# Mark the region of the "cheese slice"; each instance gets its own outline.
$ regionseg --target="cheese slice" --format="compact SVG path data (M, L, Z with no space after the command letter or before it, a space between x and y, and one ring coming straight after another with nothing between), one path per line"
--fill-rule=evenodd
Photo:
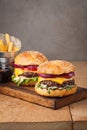
M41 81L45 80L49 80L54 81L60 84L61 84L65 81L66 81L74 79L74 77L66 79L67 78L58 78L60 77L54 78L45 78L39 77L38 79L38 83Z
M14 73L17 77L20 73L21 74L25 72L32 72L36 73L38 71L33 71L26 69L16 68L14 69Z
M14 72L17 77L18 75L23 73L24 71L23 70L19 68L15 68Z

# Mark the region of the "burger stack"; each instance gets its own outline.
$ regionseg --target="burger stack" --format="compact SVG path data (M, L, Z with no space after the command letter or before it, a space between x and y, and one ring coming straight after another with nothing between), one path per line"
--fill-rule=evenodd
M31 86L35 85L38 79L37 69L40 64L46 61L47 61L47 59L42 53L35 51L27 51L23 52L16 56L14 62L14 74L12 76L12 81L18 85L16 86L24 85Z
M49 61L45 62L39 66L37 72L39 76L38 79L38 81L35 87L35 91L39 94L43 96L54 97L60 97L69 95L75 93L77 88L75 82L74 78L75 76L75 72L74 74L75 68L70 62L69 62L61 60L52 60L54 61Z
M15 57L14 66L14 73L12 77L12 81L17 84L17 86L23 85L27 85L28 87L33 86L34 86L35 90L36 93L42 96L51 97L61 97L73 94L76 92L77 88L76 84L75 83L75 66L70 62L62 60L56 60L48 61L46 57L46 56L39 52L35 51L26 51L21 53Z

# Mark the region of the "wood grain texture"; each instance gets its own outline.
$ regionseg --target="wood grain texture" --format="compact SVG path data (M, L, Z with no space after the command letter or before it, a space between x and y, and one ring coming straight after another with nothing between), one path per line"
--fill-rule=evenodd
M3 122L3 123L6 122L40 122L38 123L43 122L58 122L56 123L61 122L61 123L64 122L71 122L71 119L68 107L64 107L60 109L56 110L56 111L51 109L42 107L28 102L26 102L22 100L10 97L11 96L7 96L0 94L0 123Z
M33 123L27 122L29 123L25 122L18 122L20 123L15 122L11 123L12 122L8 123L4 123L0 124L0 130L72 130L72 126L71 122L67 122L63 121L65 122L39 122L41 123L35 122L31 122Z
M80 122L76 121L75 121L73 125L73 130L87 130L87 121L78 121Z
M77 62L72 62L76 67L75 78L77 86L80 86L84 88L87 88L87 61L79 61Z
M70 105L70 110L72 118L73 124L73 130L87 130L87 99L84 100L79 102L78 102L74 104ZM79 85L87 89L87 62L85 61L86 62L80 61L78 62L73 62L73 63L76 67L76 81L77 85Z
M71 105L70 106L73 119L73 121L87 121L87 99L84 100L77 103L75 103Z
M57 110L54 110L30 103L25 101L0 94L0 130L11 130L9 129L15 130L19 130L19 129L23 130L27 129L26 130L32 129L30 130L36 130L41 129L39 130L44 130L44 128L47 130L58 130L56 129L67 130L87 130L87 99L80 101L71 105L70 106L70 110L68 106L61 108ZM76 67L76 81L77 85L82 87L87 88L87 62L73 62L73 63Z
M82 88L78 88L76 93L69 96L63 97L59 98L61 97L49 98L51 97L45 97L38 95L37 94L34 89L34 87L27 87L21 86L23 87L17 87L15 84L11 83L8 83L0 85L0 93L8 95L14 97L25 100L25 101L29 101L29 102L44 106L44 107L48 107L53 109L57 109L73 103L83 99L87 97L87 89Z
M71 105L70 108L72 116L73 122L73 124L74 130L87 130L87 99L84 100L79 102Z

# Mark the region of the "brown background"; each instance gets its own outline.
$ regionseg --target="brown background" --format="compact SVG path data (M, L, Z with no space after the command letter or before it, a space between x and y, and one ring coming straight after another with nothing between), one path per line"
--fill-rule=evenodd
M23 46L22 50L35 50L40 51L46 55L50 59L56 59L77 60L87 60L87 0L0 0L0 32L4 32L3 33L7 32L21 39Z

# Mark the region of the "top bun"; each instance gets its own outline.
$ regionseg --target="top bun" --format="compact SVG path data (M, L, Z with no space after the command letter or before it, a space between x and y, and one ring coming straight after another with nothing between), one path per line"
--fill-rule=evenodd
M75 67L76 66L72 65L73 64L67 61L61 60L51 60L53 61L48 61L43 63L38 67L37 71L38 73L47 74L61 74L65 73L74 72L75 71Z
M47 61L47 58L41 53L37 51L26 51L21 53L15 57L15 64L24 65L39 65L44 62Z

